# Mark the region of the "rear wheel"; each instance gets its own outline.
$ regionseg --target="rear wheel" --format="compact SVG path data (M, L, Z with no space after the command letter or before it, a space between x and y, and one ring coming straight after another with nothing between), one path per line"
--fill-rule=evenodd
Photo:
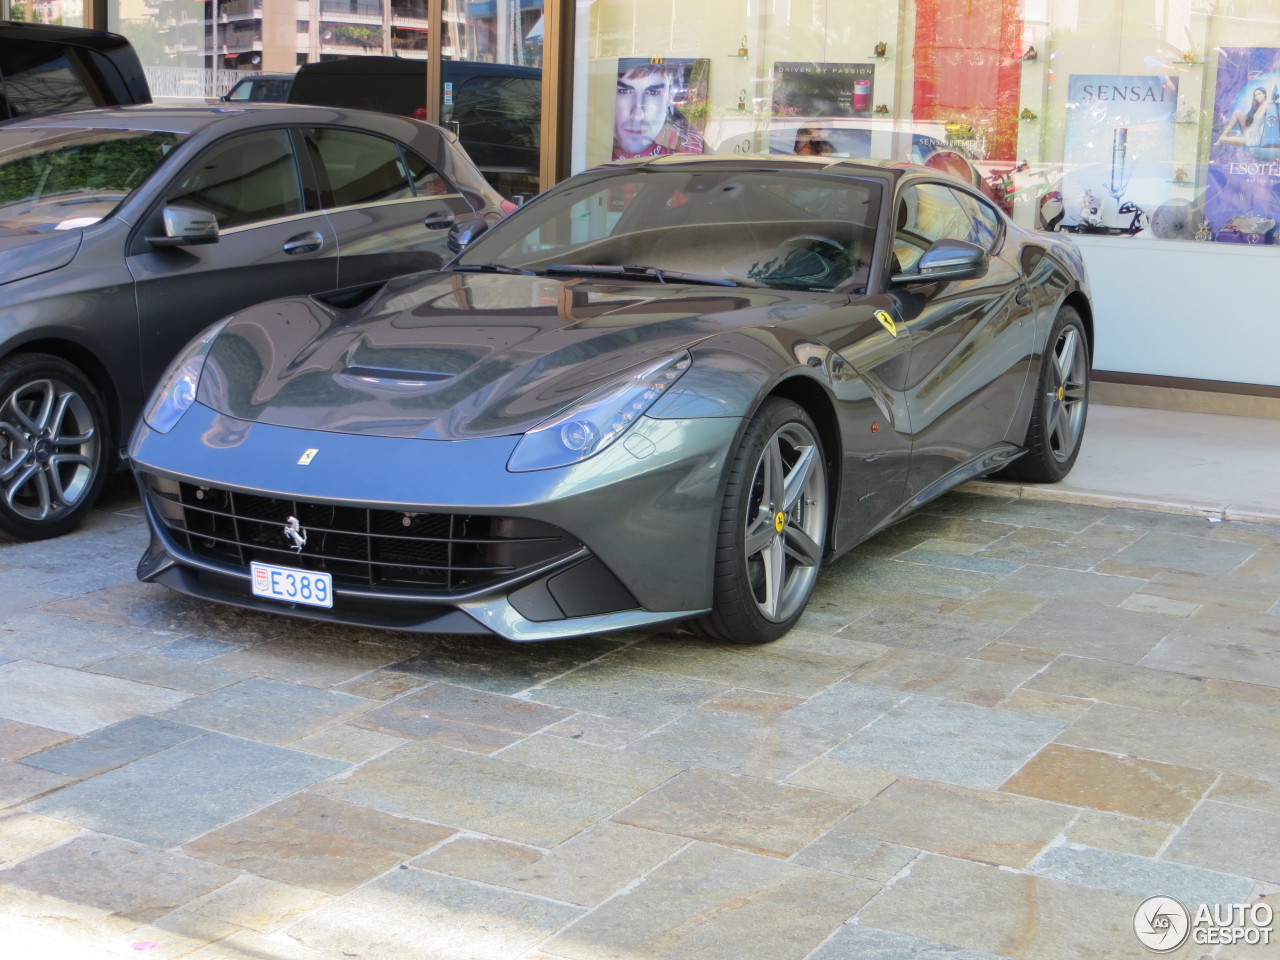
M55 356L31 353L13 356L0 363L0 533L22 540L37 540L62 535L78 525L96 501L105 479L108 444L103 405L91 383L76 367Z
M819 573L827 529L829 497L823 451L813 421L803 409L792 402L773 397L765 402L750 422L731 464L718 532L713 610L697 624L704 633L726 642L754 644L774 641L794 625L804 610Z
M1070 471L1078 455L1086 423L1090 378L1090 365L1087 336L1083 322L1075 308L1064 306L1060 311L1051 332L1043 362L1027 436L1024 445L1027 452L1003 471L1004 477L1031 482L1055 482L1064 478Z

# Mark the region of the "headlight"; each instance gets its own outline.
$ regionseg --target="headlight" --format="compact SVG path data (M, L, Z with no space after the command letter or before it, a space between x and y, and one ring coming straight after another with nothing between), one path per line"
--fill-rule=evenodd
M590 394L569 410L529 430L519 441L508 462L508 471L523 472L566 466L582 461L602 451L625 433L690 366L692 360L686 350L678 354L665 357Z
M231 318L228 317L202 332L181 351L152 395L144 414L144 420L150 428L160 433L168 433L194 402L201 373L214 340Z

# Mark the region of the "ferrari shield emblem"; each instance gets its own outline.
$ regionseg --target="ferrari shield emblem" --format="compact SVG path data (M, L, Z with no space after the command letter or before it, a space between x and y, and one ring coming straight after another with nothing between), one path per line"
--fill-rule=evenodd
M309 465L318 453L318 448L307 448L297 461L297 465Z
M898 336L900 331L892 315L882 309L875 312L875 316L886 330L894 337Z

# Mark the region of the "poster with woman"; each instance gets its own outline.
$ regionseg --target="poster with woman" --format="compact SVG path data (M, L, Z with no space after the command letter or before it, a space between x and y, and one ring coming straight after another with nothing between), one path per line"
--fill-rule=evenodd
M1205 218L1209 224L1207 230L1214 240L1245 243L1274 243L1280 212L1280 48L1224 47L1219 52L1209 173L1205 197Z
M620 58L618 62L612 159L617 160L677 153L704 153L704 136L710 59Z

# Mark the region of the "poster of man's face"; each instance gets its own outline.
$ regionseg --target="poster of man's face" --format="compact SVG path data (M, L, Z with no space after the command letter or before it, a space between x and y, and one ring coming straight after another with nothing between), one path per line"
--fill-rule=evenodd
M612 159L656 156L673 153L702 153L704 148L701 132L706 101L709 60L675 60L653 61L642 58L621 58L618 63ZM697 119L691 119L686 112L696 112Z

